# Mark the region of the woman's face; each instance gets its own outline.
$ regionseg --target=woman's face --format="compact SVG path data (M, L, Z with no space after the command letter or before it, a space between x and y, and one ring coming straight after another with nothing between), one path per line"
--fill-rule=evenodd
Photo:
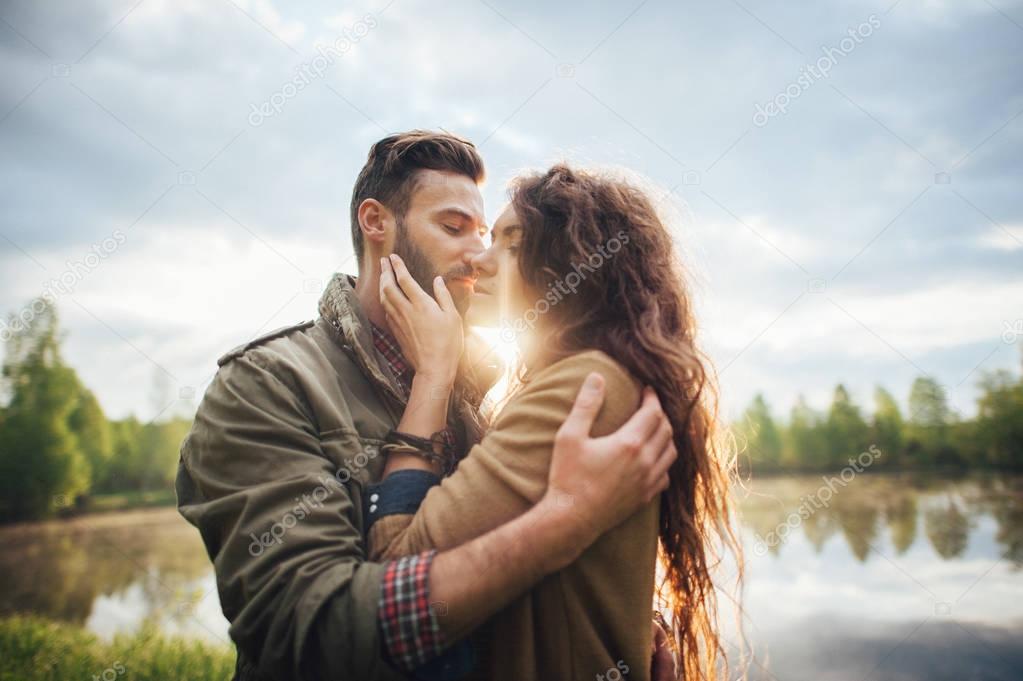
M516 213L510 204L504 210L493 225L491 247L472 259L472 264L479 274L471 300L467 318L471 325L484 326L510 325L525 313L532 302L528 288L521 276L518 264L518 254L522 230Z

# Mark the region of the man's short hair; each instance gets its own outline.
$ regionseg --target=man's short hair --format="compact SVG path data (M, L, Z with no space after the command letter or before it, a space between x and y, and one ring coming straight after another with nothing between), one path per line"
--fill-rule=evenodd
M415 130L389 136L375 143L370 150L367 161L356 180L351 202L351 227L354 252L361 267L364 242L358 219L358 210L361 203L370 198L378 200L390 210L400 222L408 209L417 181L418 171L427 169L454 172L468 177L478 184L483 181L485 174L483 161L475 146L467 140L449 133Z

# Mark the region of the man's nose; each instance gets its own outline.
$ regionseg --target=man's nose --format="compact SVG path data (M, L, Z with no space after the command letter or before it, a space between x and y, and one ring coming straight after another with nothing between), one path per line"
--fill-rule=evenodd
M463 262L477 270L475 260L485 253L486 248L481 237L477 235L472 241L471 245L463 254Z

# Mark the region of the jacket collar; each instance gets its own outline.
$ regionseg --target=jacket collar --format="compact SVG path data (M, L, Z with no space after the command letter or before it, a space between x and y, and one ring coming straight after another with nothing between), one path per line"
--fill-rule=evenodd
M373 343L370 323L363 313L355 292L356 277L343 273L335 273L321 296L318 307L319 315L334 328L344 349L354 358L366 375L385 390L400 404L404 405L406 400L393 374L383 368L386 364ZM465 359L460 370L453 397L457 411L470 421L475 421L482 430L486 423L479 423L478 413L484 396L497 381L503 368L496 356L478 335L469 331L465 337Z
M355 291L356 277L342 273L335 273L321 296L318 306L319 315L332 326L338 334L343 348L352 356L365 374L391 394L393 398L403 403L402 393L393 375L383 370L383 365L375 350L372 340L371 328L361 309Z

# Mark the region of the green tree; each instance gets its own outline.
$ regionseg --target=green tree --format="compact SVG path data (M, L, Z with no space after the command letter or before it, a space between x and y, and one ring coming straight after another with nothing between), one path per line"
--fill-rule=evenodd
M903 436L904 425L902 416L897 403L891 393L882 387L877 385L874 393L875 409L871 424L870 440L883 452L883 462L892 465L898 464L901 460L901 455L903 447Z
M176 418L165 421L142 424L135 417L131 417L111 423L112 437L112 454L109 461L108 474L103 483L102 491L109 492L134 491L146 491L166 488L173 485L178 463L180 446L192 423L188 419Z
M984 463L997 466L1023 467L1023 379L1018 379L1005 369L984 374L979 385L981 392L978 402L978 412L973 440L977 445Z
M77 402L69 417L69 427L76 438L80 449L88 462L92 476L92 483L94 487L101 485L107 471L112 453L112 440L110 426L95 395L83 385L79 383L77 387Z
M106 473L101 483L101 491L107 492L140 489L142 480L143 457L141 446L142 425L133 415L127 418L111 422L112 450Z
M957 458L949 445L950 427L953 421L951 410L948 405L947 392L934 378L927 376L917 377L912 385L909 400L909 416L908 420L906 454L912 463L925 466L937 464L954 462Z
M776 467L781 463L782 447L781 435L773 420L768 406L762 394L758 393L744 414L739 430L745 435L748 443L751 461L770 467Z
M786 464L799 467L824 468L827 464L827 442L822 416L808 405L803 395L799 396L791 411L789 425L784 439L783 460Z
M140 440L141 455L140 488L146 490L165 488L173 484L179 459L180 447L190 428L190 421L178 417L162 422L150 423L143 427Z
M0 517L9 520L43 517L64 506L71 504L89 486L89 465L68 422L79 401L78 380L73 369L65 365L60 350L61 337L56 309L49 301L39 299L33 302L31 319L25 326L12 324L13 331L7 343L2 373L3 393L9 399L0 422Z
M912 385L909 399L910 423L936 427L946 425L951 419L951 413L948 406L946 389L930 376L922 376L915 379Z
M836 387L826 423L826 429L828 440L828 464L842 466L846 464L849 458L856 456L868 448L870 431L868 426L860 412L859 407L855 405L845 387L840 384Z

